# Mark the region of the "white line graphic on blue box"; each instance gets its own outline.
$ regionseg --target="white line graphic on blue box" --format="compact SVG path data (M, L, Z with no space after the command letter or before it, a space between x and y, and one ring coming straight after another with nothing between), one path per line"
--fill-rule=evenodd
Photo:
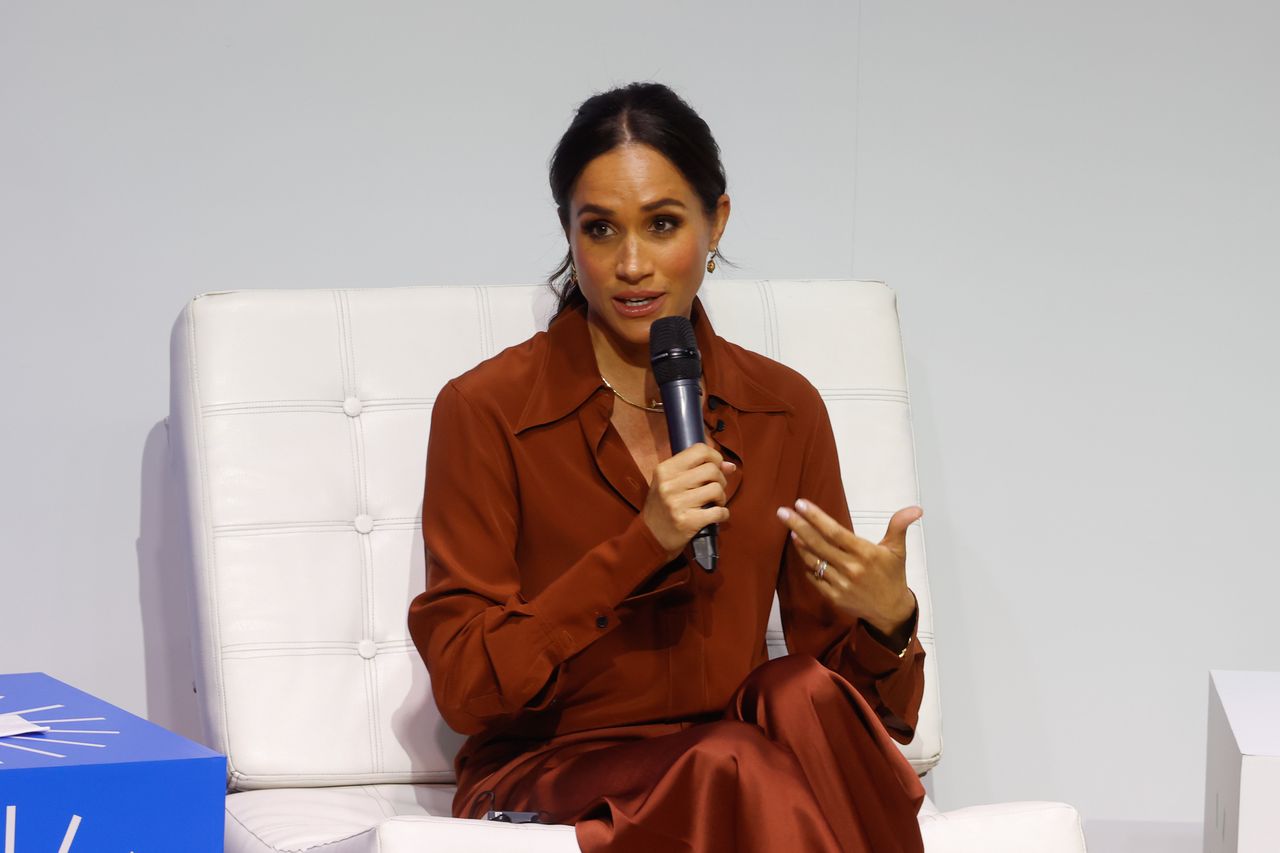
M0 674L0 711L8 736L0 735L0 800L5 812L4 853L170 853L222 853L226 765L224 756L42 673Z

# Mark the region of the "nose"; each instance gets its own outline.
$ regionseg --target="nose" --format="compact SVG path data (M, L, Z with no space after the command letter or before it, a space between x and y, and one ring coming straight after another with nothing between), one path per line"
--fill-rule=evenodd
M619 249L615 270L615 274L618 279L629 284L637 283L649 275L649 264L639 237L633 233L623 240Z

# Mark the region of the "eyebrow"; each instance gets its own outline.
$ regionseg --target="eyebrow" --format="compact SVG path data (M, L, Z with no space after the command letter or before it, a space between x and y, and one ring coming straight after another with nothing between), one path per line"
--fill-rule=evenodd
M684 203L672 197L665 197L645 204L640 209L644 211L650 211L668 205L672 205L681 207L685 207ZM594 204L587 204L580 207L579 215L590 213L594 213L609 216L614 215L616 211Z

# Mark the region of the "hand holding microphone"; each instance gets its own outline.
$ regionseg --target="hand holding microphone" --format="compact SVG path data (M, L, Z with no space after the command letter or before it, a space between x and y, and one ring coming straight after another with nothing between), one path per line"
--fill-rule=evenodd
M701 411L701 359L691 321L683 315L659 318L650 326L650 360L663 400L673 457L656 467L649 497L658 496L662 511L655 513L658 525L682 537L673 554L692 538L695 560L707 572L715 571L718 558L716 524L727 519L724 465L731 472L733 463L726 463L721 454L706 444ZM667 545L651 520L647 501L645 519L662 543Z
M726 473L734 471L734 463L725 461L720 453L705 443L698 443L656 464L642 516L658 540L668 551L669 557L674 558L694 536L704 529L729 518L729 510L723 505L726 501Z

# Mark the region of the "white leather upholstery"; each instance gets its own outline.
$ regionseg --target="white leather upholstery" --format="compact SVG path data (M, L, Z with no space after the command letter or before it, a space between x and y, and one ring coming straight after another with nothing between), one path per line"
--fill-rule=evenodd
M228 796L227 853L275 853L279 851L310 851L316 853L374 853L441 851L522 850L567 853L578 850L572 826L513 825L486 821L457 820L449 816L454 786L398 785L258 790Z
M544 327L553 302L545 287L538 285L225 292L199 295L181 312L172 337L171 435L174 469L190 520L198 688L210 744L228 755L229 796L227 850L445 850L456 832L460 849L575 849L571 829L499 826L448 819L452 757L462 740L441 721L431 697L427 674L406 631L407 604L425 584L419 514L431 403L444 382ZM798 369L820 389L831 413L855 527L861 536L879 539L895 509L919 502L907 382L893 292L882 283L839 281L706 281L701 297L719 334ZM902 750L920 774L937 764L942 748L937 666L922 525L910 527L908 580L920 603L919 637L926 649L926 687L915 740ZM933 851L961 850L944 840L976 826L986 852L1003 827L1078 823L1074 810L1059 804L1021 804L922 816ZM784 653L775 604L768 640L772 656Z
M925 816L922 808L920 821L926 853L1086 853L1085 841L1078 814L1074 808L1064 803L1035 801L1025 801L1001 804L973 806Z
M499 823L455 820L449 817L453 786L388 785L358 787L262 790L230 795L228 802L227 852L232 853L279 853L301 851L316 853L409 853L495 850L565 853L578 850L572 827L513 826ZM971 807L942 813L927 798L919 815L927 853L1080 853L1085 849L1076 811L1066 804L1036 801Z

